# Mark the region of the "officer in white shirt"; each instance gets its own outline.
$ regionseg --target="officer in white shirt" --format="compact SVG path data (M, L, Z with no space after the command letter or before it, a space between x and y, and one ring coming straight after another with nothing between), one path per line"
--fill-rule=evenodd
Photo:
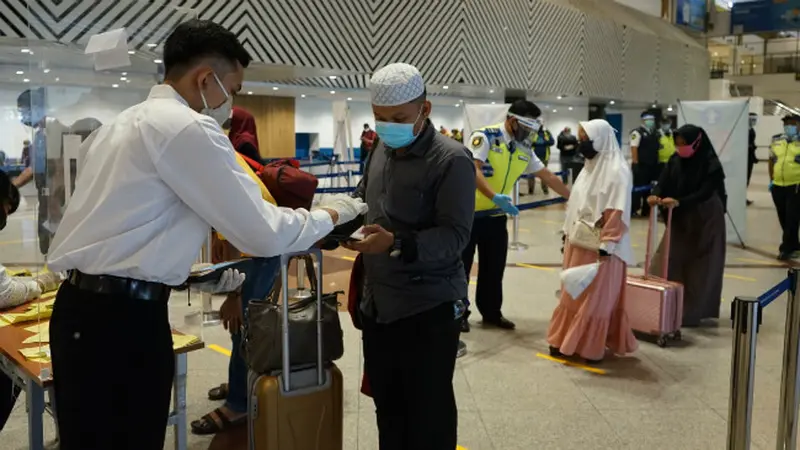
M192 20L177 26L164 45L165 84L153 87L146 101L127 109L88 138L83 147L88 149L73 195L54 238L49 259L50 269L70 272L58 293L51 322L51 345L61 450L111 449L162 450L167 422L174 362L167 304L171 288L184 282L212 226L242 251L261 258L307 249L331 231L337 222L348 222L367 211L362 201L346 196L333 196L314 211L281 209L262 200L260 189L236 162L232 146L220 126L230 115L232 97L241 89L245 69L252 59L233 33L210 21ZM207 292L227 292L238 288L244 275L228 270L217 285L200 287Z

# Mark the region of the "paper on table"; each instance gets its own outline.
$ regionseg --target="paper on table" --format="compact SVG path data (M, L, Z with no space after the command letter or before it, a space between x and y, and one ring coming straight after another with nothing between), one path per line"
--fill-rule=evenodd
M38 333L25 339L22 344L49 343L49 329L44 329Z
M49 345L45 345L43 346L20 349L20 353L28 360L34 362L49 363L51 358Z
M10 323L14 324L50 318L52 314L52 307L45 302L37 304L33 304L29 309L22 313L12 313L0 315L0 318Z
M94 56L95 70L99 71L128 66L131 64L127 41L129 41L124 27L103 33L92 35L89 39L85 49L85 54Z
M173 348L176 349L182 348L193 344L199 342L199 338L195 336L191 335L174 334L172 335L173 341Z
M37 324L24 328L25 330L30 332L37 333L41 332L43 330L48 330L49 332L49 321L43 321Z

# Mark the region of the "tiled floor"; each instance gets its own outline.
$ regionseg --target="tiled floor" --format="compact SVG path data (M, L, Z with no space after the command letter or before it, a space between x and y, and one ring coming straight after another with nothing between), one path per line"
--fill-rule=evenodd
M606 361L602 367L606 374L593 374L579 367L566 366L536 355L548 351L544 340L547 324L556 302L560 242L556 235L563 212L558 207L523 213L520 240L530 245L529 250L511 254L505 281L505 315L518 323L516 332L486 330L477 325L463 339L469 344L469 354L459 361L454 379L460 411L459 444L469 450L594 449L668 449L717 450L725 448L731 347L731 333L728 320L720 320L719 326L684 332L684 342L664 350L645 341L631 357ZM774 449L779 391L785 301L782 297L767 309L759 336L753 426L753 449ZM372 402L358 393L361 367L360 337L345 315L347 353L339 363L345 375L345 450L374 450L378 446ZM726 315L732 298L737 295L757 296L786 276L786 270L767 257L729 246L723 308ZM225 380L227 357L208 348L190 356L189 415L194 419L218 405L205 399L206 389ZM757 202L748 209L748 245L773 254L777 246L778 224L766 189L765 174L758 171L749 194ZM30 218L23 213L1 236L11 240L15 234L28 242L0 243L3 262L30 261L34 254ZM13 417L0 435L1 449L27 449L24 399L20 399ZM338 253L326 258L326 290L345 289L349 264L348 254ZM174 322L184 324L188 311L197 311L199 301L189 308L185 298L177 293L172 302ZM205 342L229 349L231 344L222 328L203 328ZM635 221L633 235L639 260L643 260L645 222ZM190 437L190 449L206 449L209 438ZM187 331L199 332L196 322Z

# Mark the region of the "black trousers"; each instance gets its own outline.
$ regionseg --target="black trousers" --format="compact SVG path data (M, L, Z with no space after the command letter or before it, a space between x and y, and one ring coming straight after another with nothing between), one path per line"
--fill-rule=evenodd
M483 318L487 320L497 320L502 316L501 309L503 301L503 278L507 260L508 244L507 215L484 217L474 219L470 242L462 253L462 259L468 279L474 260L476 249L479 255L477 284L476 288L475 303Z
M782 243L780 247L780 253L791 253L796 251L800 251L800 239L797 234L800 233L800 184L791 186L772 186L772 196L783 232Z
M660 176L662 166L659 164L638 164L633 166L633 175L634 187L649 185L658 180ZM640 212L643 217L649 215L650 208L646 200L650 194L649 192L641 192L639 193L634 193L632 199L632 213Z
M364 317L363 339L365 366L376 408L380 450L451 450L456 448L458 414L452 382L461 323L455 319L454 304L448 302L420 314L388 324L380 324L369 318Z
M20 388L12 383L11 379L4 374L0 373L0 432L3 429L13 409L20 392Z
M51 350L61 450L163 450L170 403L170 396L175 369L167 301L145 301L85 291L65 282L58 291L50 326Z

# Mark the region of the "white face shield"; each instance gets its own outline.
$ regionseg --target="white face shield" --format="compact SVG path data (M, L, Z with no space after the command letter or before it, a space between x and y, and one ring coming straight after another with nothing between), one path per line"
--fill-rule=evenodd
M531 134L538 132L542 125L542 120L523 117L515 114L509 113L508 116L516 119L520 125L527 129Z

